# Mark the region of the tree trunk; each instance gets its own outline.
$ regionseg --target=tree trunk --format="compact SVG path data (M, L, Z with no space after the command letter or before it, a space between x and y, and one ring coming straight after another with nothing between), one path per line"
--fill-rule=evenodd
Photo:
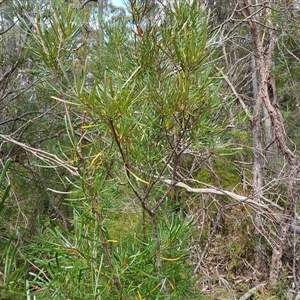
M272 126L276 142L279 149L282 154L287 160L290 166L289 179L285 206L284 209L284 218L274 244L269 277L269 283L272 288L277 284L281 265L281 259L283 251L283 247L286 241L287 233L293 219L294 210L298 189L297 183L298 169L298 160L296 156L287 145L286 140L283 119L276 101L276 97L272 75L270 74L272 67L272 56L275 45L275 40L274 33L272 29L271 15L272 1L265 1L263 9L259 16L252 11L252 4L250 0L244 0L241 8L241 12L249 26L254 44L258 81L258 93L255 108L262 101L270 119ZM257 117L254 110L253 124ZM263 22L266 26L259 27ZM256 127L259 126L255 123ZM261 163L260 160L257 164Z
M253 198L257 203L261 202L262 191L263 185L263 155L262 142L261 121L261 117L262 101L261 97L258 97L255 102L254 111L254 115L252 121L253 155L252 184ZM260 215L255 211L253 217L255 228L254 234L257 241L255 249L255 268L260 271L266 270L265 253L265 247L262 240L263 236L262 234L263 230L262 220Z
M258 96L258 85L256 69L256 60L253 54L251 58L252 64L252 76L253 96L255 100L252 122L253 153L254 154L253 158L252 181L252 189L254 196L254 200L259 203L261 200L263 184L263 168L264 162L262 142L262 130L261 126L262 120L262 115L261 113L263 105L262 98ZM261 272L261 274L264 274L263 270L266 270L267 266L266 257L266 250L264 242L263 233L263 226L261 216L256 211L253 214L254 227L255 226L254 234L256 238L256 243L254 252L255 264L255 269Z

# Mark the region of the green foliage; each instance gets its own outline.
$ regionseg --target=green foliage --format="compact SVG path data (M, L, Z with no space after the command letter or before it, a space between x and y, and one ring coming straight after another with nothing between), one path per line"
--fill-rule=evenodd
M0 299L24 299L24 294L23 285L24 279L26 275L26 271L28 266L24 259L22 263L18 251L20 243L18 234L13 234L9 239L1 238L0 245L1 245L0 252L1 250L0 263L1 270L0 277Z
M2 191L2 185L5 180L5 176L10 164L10 160L7 160L5 164L0 175L0 183L1 193L0 210L0 215L1 215L4 208L4 204L6 199L8 198L11 185L9 184L4 187Z
M151 234L143 238L142 228L137 227L134 236L127 234L120 234L117 240L106 231L106 241L100 241L98 232L99 226L94 218L74 209L73 233L64 230L59 224L52 223L48 230L40 233L37 244L31 244L27 249L28 254L34 265L39 267L35 271L30 273L31 277L27 284L32 289L26 293L31 296L35 295L39 299L59 299L72 298L81 299L120 298L124 297L130 299L140 297L154 299L165 298L163 287L167 288L169 295L179 299L193 299L189 274L188 257L188 247L190 240L192 222L184 221L178 214L173 214L159 221L159 239L161 243L161 252L156 254L155 242ZM112 263L114 267L113 273L111 272L103 250L103 243L108 243ZM155 262L157 258L162 259L163 271L158 270ZM116 291L113 283L114 277L120 284L120 292Z
M61 75L60 65L68 61L73 59L73 55L80 46L81 42L79 35L82 31L83 27L81 23L82 19L82 14L80 14L78 10L73 8L69 5L64 5L62 1L55 1L52 7L50 7L48 11L41 10L40 14L36 16L35 21L28 15L25 16L31 21L30 25L27 24L25 19L20 15L19 19L26 28L31 31L31 27L34 26L35 32L30 36L32 37L31 44L28 48L34 55L34 56L42 61L44 65L36 65L42 67L44 72L52 71L57 76Z
M194 290L190 277L191 271L187 250L191 242L192 223L171 211L181 200L173 202L168 193L173 189L159 182L158 175L172 178L173 172L167 167L176 168L185 163L185 156L179 152L190 147L197 150L211 146L222 129L222 121L214 117L223 105L219 100L220 86L213 73L211 40L208 36L208 15L194 3L191 7L184 1L177 1L161 23L145 30L142 40L138 40L126 30L126 20L117 19L104 26L104 38L101 50L94 48L92 42L82 49L82 56L78 56L76 47L82 33L78 20L83 13L67 7L57 10L46 17L39 17L35 24L36 32L31 34L35 45L27 45L38 61L37 69L45 73L48 79L44 82L53 92L52 98L71 108L64 120L69 146L60 147L64 156L79 169L80 178L69 181L73 188L69 195L68 205L73 211L70 232L51 219L49 225L39 233L36 243L29 246L27 250L36 268L27 282L27 294L49 299L143 298L158 299L168 296L177 299L192 299ZM72 119L72 115L83 115L80 133L76 130ZM130 224L125 232L121 225ZM92 52L92 59L87 54L87 48ZM131 218L130 222L123 222L126 217ZM78 58L80 65L75 65Z
M72 177L57 166L52 169L30 157L30 163L14 166L19 176L14 179L15 189L26 204L26 213L34 216L31 224L35 234L21 251L31 266L22 283L28 299L174 299L200 299L196 292L188 249L193 242L194 223L180 211L185 202L192 199L190 195L164 183L163 178L173 181L199 179L210 184L214 173L228 186L237 185L238 172L228 157L241 150L231 142L246 138L239 130L229 134L225 129L230 100L219 95L222 87L215 65L214 36L209 33L210 14L195 1L191 5L185 1L175 1L160 21L150 25L145 23L143 36L139 37L129 29L128 18L119 16L101 24L90 23L95 10L81 9L58 0L46 5L33 19L29 11L18 15L22 27L28 34L26 48L31 65L23 71L38 82L32 90L35 99L29 101L32 108L40 113L39 122L34 123L38 130L27 130L24 141L56 154L78 170L78 177ZM214 155L213 170L198 158L205 154ZM5 250L16 258L14 244ZM39 135L49 137L46 141L40 139ZM28 177L26 167L32 171ZM14 270L10 267L11 276Z
M21 259L18 251L20 247L20 236L17 231L13 233L8 237L2 235L3 233L2 229L5 224L1 224L0 250L0 299L24 299L23 287L22 283L25 277L27 266L25 260ZM1 221L3 221L6 213L6 207L5 202L9 196L10 184L6 184L1 195L0 209L0 213ZM0 188L2 189L3 185L6 181L5 176L8 170L11 161L6 161L6 162L0 175Z
M40 1L1 1L0 11L3 22L0 44L0 121L1 133L14 140L1 142L1 162L11 159L9 185L5 180L6 164L0 178L0 290L2 299L79 299L200 299L193 267L222 271L228 276L246 272L244 261L251 266L257 239L248 236L254 230L249 216L254 219L252 210L240 211L230 197L193 194L174 185L180 181L194 188L221 187L248 196L251 185L253 150L250 121L252 100L250 53L253 43L249 36L249 28L242 15L232 15L238 11L230 1L211 1L210 5L215 16L199 1L176 0L166 7L160 7L158 1L129 0L130 16L108 4L103 9L94 0L81 7L80 1L44 0ZM272 9L277 44L274 69L279 105L288 124L286 132L297 143L299 50L298 10ZM265 165L263 197L275 200L279 206L285 207L286 178L281 160L271 166ZM220 77L228 71L225 80L233 84L234 97L228 96L227 85L222 85ZM45 153L45 161L38 160L33 152L26 151L24 145ZM250 114L240 110L236 93L241 96ZM225 13L240 25L232 28L227 18L219 19ZM49 164L48 157L62 157L63 163ZM278 297L284 297L285 283L277 291ZM70 176L64 165L77 169ZM263 226L273 219L269 210ZM191 248L196 249L200 254L191 258ZM265 47L269 41L267 34L263 34ZM137 33L137 24L143 28L143 34ZM250 283L237 285L248 290ZM285 14L294 18L295 25ZM14 25L6 32L3 28ZM267 21L263 16L261 24Z

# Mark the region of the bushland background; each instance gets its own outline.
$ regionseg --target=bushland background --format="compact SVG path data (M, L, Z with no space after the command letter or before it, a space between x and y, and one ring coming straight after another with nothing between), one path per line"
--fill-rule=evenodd
M2 0L0 4L0 241L0 299L251 299L296 299L299 288L299 207L298 200L299 150L300 8L298 1L242 1L126 0L123 7L116 7L110 1Z

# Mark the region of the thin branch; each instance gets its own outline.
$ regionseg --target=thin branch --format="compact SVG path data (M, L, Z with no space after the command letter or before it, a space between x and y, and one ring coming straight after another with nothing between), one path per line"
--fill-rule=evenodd
M82 5L81 8L82 10L88 3L93 2L97 2L97 0L89 0L85 1Z
M294 54L283 44L286 50L293 58L297 60L297 62L300 62L300 59Z
M0 79L0 83L9 76L16 70L18 66L20 61L20 56L14 63L8 71L4 73Z
M227 196L239 202L243 202L248 204L255 209L258 207L270 213L271 211L269 207L267 205L253 201L250 197L243 196L226 190L213 188L214 187L208 188L195 188L191 187L186 184L181 182L175 183L170 180L165 179L161 179L161 182L165 183L169 185L174 184L175 186L183 188L189 192L193 193L202 194L211 194Z
M252 195L247 197L237 194L233 192L221 189L218 189L214 187L204 188L193 188L182 182L175 183L171 180L164 179L160 179L160 181L167 184L172 187L175 186L183 188L187 191L192 193L203 194L213 194L218 195L227 196L235 200L240 204L244 203L249 205L253 209L257 211L258 210L263 214L269 219L275 221L278 225L282 224L283 220L282 215L283 208L274 203L270 200L262 196L262 198L267 204L257 202L250 198L254 196ZM288 230L295 233L295 234L300 235L300 227L295 224L291 224ZM277 213L271 210L270 205L282 212ZM234 204L229 205L233 206Z
M19 121L26 121L28 120L24 118L24 117L31 114L39 114L42 112L38 111L31 111L24 113L21 115L14 118L8 119L2 122L0 122L0 126L3 125L5 125L7 123Z
M122 147L120 139L112 119L108 121L113 135L113 137L116 143L122 159L124 165L125 171L126 176L129 184L132 190L141 203L142 206L147 212L152 217L154 213L147 203L145 202L146 197L141 195L136 189L133 185L130 180L131 176L129 162L128 164L127 158Z
M70 165L66 162L62 160L58 157L55 155L36 148L31 147L25 144L13 139L8 135L4 135L0 134L0 138L1 138L6 141L14 144L22 148L26 151L30 153L37 158L54 168L59 167L61 167L65 169L73 175L75 176L79 176L78 170L77 168Z
M240 104L244 110L246 112L247 116L251 116L250 112L249 111L242 98L240 97L235 88L227 76L228 75L225 75L218 67L217 69L222 75L224 79L227 83L230 88L235 96L238 100Z
M1 32L0 31L0 35L3 35L4 34L14 27L17 22L16 20L12 25L5 30Z

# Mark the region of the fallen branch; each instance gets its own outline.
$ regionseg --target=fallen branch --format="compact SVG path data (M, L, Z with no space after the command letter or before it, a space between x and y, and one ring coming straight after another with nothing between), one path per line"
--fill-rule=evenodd
M250 298L251 296L262 288L267 285L267 282L266 282L259 284L251 289L241 297L240 296L239 300L246 300Z

